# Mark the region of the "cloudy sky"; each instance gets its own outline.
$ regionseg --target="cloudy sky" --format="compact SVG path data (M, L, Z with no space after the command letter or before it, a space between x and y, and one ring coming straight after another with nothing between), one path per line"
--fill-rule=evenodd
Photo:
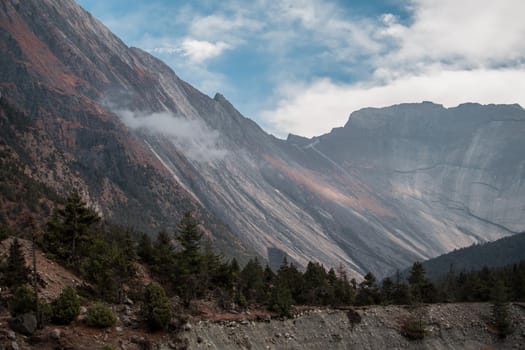
M344 124L352 111L367 106L384 106L406 102L434 101L451 107L463 102L498 103L525 103L525 0L298 0L199 0L77 0L81 5L97 17L129 45L141 48L160 58L171 66L179 76L210 96L220 91L246 116L255 120L270 133L284 138L289 132L306 136L318 135Z

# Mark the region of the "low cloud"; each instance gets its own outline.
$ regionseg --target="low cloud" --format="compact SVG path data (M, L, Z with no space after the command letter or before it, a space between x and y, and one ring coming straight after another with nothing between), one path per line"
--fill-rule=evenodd
M120 117L123 123L131 129L136 130L141 130L155 134L166 136L171 140L177 149L189 159L195 161L202 163L206 163L220 160L227 156L228 152L221 144L220 134L216 130L211 130L202 122L198 120L189 120L185 118L177 116L169 112L147 113L140 112L122 109L112 109L112 111Z

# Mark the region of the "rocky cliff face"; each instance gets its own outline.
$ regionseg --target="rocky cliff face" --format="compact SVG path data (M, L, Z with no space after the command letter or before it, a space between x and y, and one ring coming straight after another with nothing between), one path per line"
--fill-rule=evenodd
M523 134L525 130L525 111L518 105L505 106L466 104L447 109L431 103L401 105L378 109L369 108L352 113L345 127L334 129L331 133L309 140L289 138L289 143L297 145L312 168L330 178L341 194L346 193L360 203L346 206L352 220L347 226L355 229L361 222L375 228L369 231L365 245L370 248L365 254L380 251L387 255L380 258L394 263L400 248L414 259L425 259L461 246L520 232L525 224L523 216L525 192L525 159ZM352 218L352 211L361 214ZM347 241L351 251L352 241Z
M350 318L347 312L339 311L320 310L309 312L289 320L273 320L265 322L199 322L183 335L189 342L191 349L329 349L456 349L516 349L525 347L524 329L525 313L521 306L515 305L511 308L511 318L516 331L505 340L498 339L490 325L490 306L486 304L444 304L428 306L422 319L425 325L426 335L422 340L409 340L400 334L402 321L409 317L409 310L399 307L379 307L357 310L359 322L354 314Z
M181 96L183 83L170 71L173 87L168 93L163 87L162 73L167 67L139 50L128 48L104 26L72 1L8 1L0 1L0 83L2 124L7 126L0 131L3 161L7 160L18 172L53 189L64 196L73 189L80 191L91 205L95 206L104 217L112 221L141 228L153 232L162 228L172 229L186 209L196 211L211 237L225 250L233 250L242 255L246 249L227 226L210 212L203 209L195 198L179 183L145 143L124 125L119 117L112 113L106 102L117 95L138 110L160 110L166 103L170 108L184 110L186 98ZM18 210L12 210L2 215L2 221L7 223L17 220ZM20 200L3 197L2 202L7 203ZM36 196L35 201L44 200Z
M27 175L62 193L75 185L111 220L150 229L173 226L183 210L196 209L210 234L224 251L258 255L277 265L284 253L301 266L313 258L331 267L343 264L355 277L369 270L383 275L392 269L475 242L494 239L524 229L525 160L523 136L525 113L519 106L493 106L463 105L452 110L428 103L354 112L346 126L312 140L291 135L287 141L275 139L242 115L220 94L211 99L180 79L165 64L139 49L129 48L72 0L0 0L0 89L5 103L30 118L31 131L15 129L16 138L1 134L6 150L15 157L24 152L23 168Z

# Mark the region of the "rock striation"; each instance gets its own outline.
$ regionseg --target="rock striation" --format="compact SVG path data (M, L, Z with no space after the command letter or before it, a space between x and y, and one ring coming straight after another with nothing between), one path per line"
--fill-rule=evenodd
M345 126L311 139L293 135L283 141L265 133L257 124L241 115L223 95L208 97L178 77L166 64L140 49L130 48L72 0L0 0L0 90L1 154L24 175L62 194L76 187L107 219L153 232L163 227L172 230L184 211L195 210L208 235L223 252L245 259L256 254L276 267L284 255L301 266L314 259L329 267L343 266L355 278L369 271L382 276L397 268L477 242L495 239L525 230L525 137L525 111L518 105L503 106L468 104L449 109L431 103L407 104L378 109L369 108L353 113ZM17 219L13 211L5 211L0 217L5 222ZM2 207L7 209L10 196L2 196Z

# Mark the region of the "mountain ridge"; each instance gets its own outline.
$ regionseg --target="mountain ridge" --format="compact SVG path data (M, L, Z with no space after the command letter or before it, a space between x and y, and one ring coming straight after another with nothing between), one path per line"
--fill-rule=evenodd
M369 271L385 276L393 267L401 267L472 243L496 239L523 229L525 225L520 213L525 209L519 199L525 195L522 126L513 120L525 120L523 109L476 106L446 109L427 103L354 111L345 125L310 140L294 136L281 140L269 135L253 121L245 117L220 93L210 98L179 78L166 64L142 50L128 47L96 19L69 0L15 1L0 0L0 46L5 53L1 58L0 89L7 100L27 115L45 140L31 142L21 138L15 146L4 136L8 149L23 147L32 157L24 165L31 176L61 192L76 186L107 218L154 232L163 227L172 229L185 209L197 211L209 237L227 253L244 256L257 255L275 265L280 263L273 258L284 254L301 266L313 258L328 266L343 265L353 277Z

